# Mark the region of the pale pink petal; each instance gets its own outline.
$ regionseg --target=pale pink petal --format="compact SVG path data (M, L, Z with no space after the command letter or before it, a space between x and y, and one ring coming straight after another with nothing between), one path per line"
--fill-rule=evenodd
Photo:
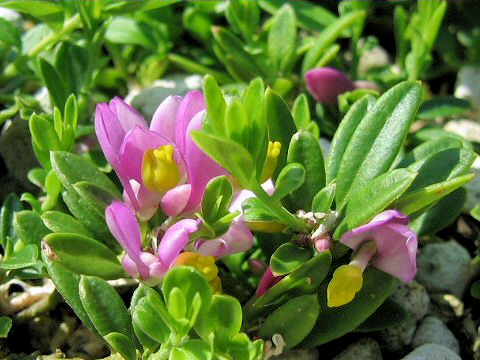
M167 230L159 244L157 253L159 258L163 264L170 266L183 249L190 241L189 235L198 230L198 224L196 220L190 219L183 219L173 225Z
M337 98L340 94L354 89L354 84L348 76L342 72L336 69L328 67L321 68L316 68L309 71L305 74L305 78L308 90L317 101L331 105L335 105L337 102Z
M126 133L134 128L134 127L139 126L145 129L149 129L147 123L143 117L131 106L122 99L118 97L114 97L109 103L109 107L112 112L117 118L122 127Z
M172 142L170 143L175 143L175 130L177 118L177 112L179 108L182 98L179 96L169 96L162 102L156 110L153 116L150 126L150 130L155 131Z
M180 185L166 192L161 200L161 207L164 213L169 216L173 217L177 216L184 210L190 196L191 190L191 184L183 184L185 185Z
M409 282L415 277L417 270L416 263L417 241L417 236L408 226L400 224L390 224L375 230L375 240L377 247L375 256L371 260L371 264L379 269L396 277L405 282Z

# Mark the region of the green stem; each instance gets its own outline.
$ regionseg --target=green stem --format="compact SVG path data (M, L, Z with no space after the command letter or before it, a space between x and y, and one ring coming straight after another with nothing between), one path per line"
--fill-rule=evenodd
M61 30L50 35L46 37L41 41L33 48L29 51L28 56L36 56L46 48L54 44L60 40L64 35L68 34L77 28L81 25L81 19L79 14L76 14L65 22L64 26Z
M260 201L280 220L291 228L297 231L307 233L311 230L309 226L301 220L289 212L284 208L277 202L272 199L259 184L253 184L252 190Z

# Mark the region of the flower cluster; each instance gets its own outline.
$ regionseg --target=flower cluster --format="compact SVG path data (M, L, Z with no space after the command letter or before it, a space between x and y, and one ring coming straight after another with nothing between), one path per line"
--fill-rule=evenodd
M117 174L124 188L124 202L114 201L106 210L106 218L109 229L126 252L122 261L124 268L130 275L151 283L158 282L172 266L181 264L194 266L214 282L213 288L220 289L217 269L212 257L219 257L250 249L254 237L241 219L234 220L226 233L217 239L205 240L193 235L200 229L201 221L193 213L199 208L207 183L216 176L225 175L226 171L203 152L193 141L189 134L193 130L202 129L205 112L205 102L202 92L192 90L185 97L171 96L164 100L157 109L149 126L145 120L136 110L119 98L115 98L108 104L103 102L96 107L95 128L98 139L105 156ZM140 223L147 223L160 209L169 217L161 228L153 232L153 241L149 241L150 237L142 234ZM237 210L234 202L231 212Z

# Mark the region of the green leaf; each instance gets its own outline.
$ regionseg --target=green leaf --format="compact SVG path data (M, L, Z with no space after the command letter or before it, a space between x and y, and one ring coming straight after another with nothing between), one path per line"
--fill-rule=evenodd
M90 237L92 236L91 232L87 229L76 219L70 215L59 211L48 211L43 213L41 217L45 226L51 231L55 233L75 233L86 236Z
M480 280L476 280L476 282L475 280L471 286L470 291L471 296L476 299L480 299Z
M340 124L334 135L331 145L330 153L328 159L326 174L326 181L329 183L336 178L343 156L352 137L361 120L364 118L367 113L373 106L375 102L375 98L367 95L352 105Z
M0 269L4 269L8 270L25 268L36 264L38 256L38 247L30 244L26 246L22 249L6 259L0 262Z
M7 337L9 332L12 325L12 319L6 316L1 316L0 319L0 338L5 338Z
M90 182L108 190L117 197L121 199L121 195L115 184L90 161L83 157L68 152L58 151L51 152L51 163L60 180L66 189L70 191L74 190L73 185L82 181Z
M389 298L387 298L385 302L368 318L358 327L354 330L360 332L367 332L378 331L386 329L390 327L397 326L404 322L408 318L408 314L401 305L394 301Z
M99 334L89 317L80 299L79 288L80 276L71 271L68 270L54 261L49 256L53 255L48 253L48 249L44 249L42 252L42 257L47 269L49 275L54 284L56 289L63 297L67 303L73 310L78 317L89 330L94 334Z
M255 177L255 169L252 157L244 147L230 140L198 131L192 131L190 134L199 147L214 160L221 165L237 179L244 188L250 188L250 180Z
M205 95L205 98L207 110L207 121L210 127L213 129L214 133L220 136L225 134L225 121L226 103L223 94L216 81L211 75L207 75L204 80L203 87L203 91Z
M273 254L270 259L270 264L272 271L275 276L286 275L297 269L301 266L306 262L311 259L312 255L311 249L300 247L291 243L287 243L280 246Z
M278 10L273 19L273 24L268 33L267 50L269 58L275 69L281 73L279 74L288 74L292 67L296 58L297 36L296 19L294 10L289 4L285 4Z
M263 82L261 78L255 78L249 85L245 91L243 99L243 103L248 117L249 136L248 149L255 163L256 167L257 180L261 181L262 172L267 154L268 146L268 137L267 126L265 116L265 92Z
M262 359L264 355L263 342L262 340L250 341L248 337L245 333L238 333L230 342L229 350L229 354L233 359L240 360L255 360Z
M319 191L315 196L312 202L311 210L315 213L319 212L320 213L326 213L331 210L331 207L333 203L335 195L335 183L332 183Z
M49 94L55 106L61 109L65 108L66 101L69 94L68 93L62 78L56 69L48 62L45 59L41 58L37 61L39 61L39 67L41 76L49 92Z
M132 315L133 322L135 329L140 329L144 335L158 343L165 344L169 339L173 329L173 324L170 324L170 317L165 306L162 299L158 299L155 303L152 301L153 297L142 297L133 310ZM140 337L140 339L145 339L144 337Z
M247 114L245 108L239 100L235 99L228 104L225 117L226 134L229 139L237 143L242 145L248 150L250 140Z
M293 297L313 293L323 281L329 273L332 257L328 250L318 254L288 275L272 287L263 295L255 300L246 310L247 319L251 320L263 314L269 314L276 308Z
M244 200L242 204L243 216L243 220L247 222L274 222L279 220L259 199L255 197L251 197Z
M14 47L20 50L22 45L21 40L21 35L19 29L9 21L2 18L0 20L0 42L9 47Z
M144 348L154 352L158 345L157 341L148 336L144 331L142 331L138 324L137 314L137 310L141 299L146 297L153 292L157 292L146 285L140 284L134 292L132 296L129 311L132 317L132 322L135 334Z
M73 187L80 197L86 201L92 206L96 208L98 212L103 213L105 212L106 207L110 205L114 200L118 200L120 198L107 189L93 183L86 181L83 181L73 184Z
M238 1L229 2L225 14L228 21L236 33L240 33L247 42L251 40L254 34L257 30L260 19L260 11L256 2L254 2L247 0L236 0Z
M194 323L196 318L202 316L207 310L212 298L212 290L206 278L193 268L181 266L173 268L169 271L164 279L162 286L162 291L166 300L167 307L170 308L170 293L176 288L180 290L184 297L187 305L187 311L186 318ZM201 299L200 306L197 314L194 304L195 297Z
M413 171L417 171L418 175L409 190L409 193L437 183L452 179L457 176L465 174L470 168L476 157L475 153L469 150L461 149L448 149L434 154L428 157L414 163L408 167Z
M214 342L217 343L220 348L225 351L227 348L231 339L239 333L242 323L242 311L241 306L237 299L227 295L214 295L208 309L203 316L200 317L195 327L195 331L201 338L207 342L210 342L211 334L214 334Z
M306 95L302 93L295 100L292 111L293 118L296 126L297 130L306 129L311 122L311 117L308 102Z
M113 350L117 352L121 355L123 359L128 360L135 360L137 359L135 346L132 341L128 337L123 334L116 332L112 332L103 337L104 339Z
M439 137L425 142L416 147L405 156L397 166L399 168L407 167L415 162L422 160L430 156L445 150L450 149L458 149L462 148L463 143L458 139L451 137Z
M105 34L106 41L116 44L127 44L138 45L151 50L155 50L158 46L152 33L152 29L144 23L141 23L132 18L122 17L114 17Z
M157 9L162 7L171 5L176 3L181 0L166 0L164 1L145 1L131 2L127 1L113 2L103 2L101 3L104 8L103 11L106 13L116 15L126 14L130 14L140 10L141 11L148 11Z
M343 207L351 192L362 187L374 178L388 170L396 157L406 136L420 103L422 94L420 85L413 82L403 82L392 88L380 97L371 110L360 122L350 140L339 167L337 178L336 198L339 208Z
M324 53L336 40L345 30L351 28L354 24L363 22L366 16L366 12L362 11L352 11L347 14L342 16L335 21L331 23L328 27L323 30L316 40L312 48L306 53L302 67L302 73L303 75L309 70L315 67Z
M38 19L42 22L49 24L51 26L60 26L63 20L63 9L60 4L54 3L47 1L43 1L27 2L15 0L8 1L1 1L0 6L7 8L20 12L25 13Z
M13 225L14 215L18 212L24 209L17 195L11 193L5 200L1 208L0 213L0 242L1 246L5 249L7 238L13 239L16 235L15 230Z
M476 220L480 221L480 204L478 204L470 211L470 215L476 219Z
M233 194L233 188L226 176L219 176L209 181L206 187L202 200L202 218L211 224L228 214L228 208L232 200Z
M277 170L274 177L275 178L287 162L287 150L286 148L296 131L296 126L290 111L287 105L280 95L270 89L267 89L265 98L266 102L266 115L269 138L269 140L273 142L277 141L281 143L282 149L277 161Z
M305 171L304 167L300 164L296 163L291 163L284 167L279 174L275 183L275 191L272 196L275 200L279 200L300 187L305 181Z
M225 28L219 27L214 27L212 30L214 38L214 43L223 53L223 62L226 66L229 65L228 69L233 71L239 78L245 81L248 81L258 76L263 77L267 77L267 70L257 62L256 59L245 50L243 44L238 37Z
M403 169L393 170L381 175L374 179L361 189L353 192L347 205L345 222L346 220L349 230L355 228L368 222L376 215L386 208L396 200L407 190L414 180L417 174L411 171Z
M374 268L370 267L363 273L363 285L361 290L356 295L352 302L340 307L327 308L326 284L321 289L319 298L320 304L320 313L315 326L306 339L302 342L301 347L313 347L321 345L338 338L352 331L372 315L392 292L396 283L393 277Z
M49 247L48 251L52 259L67 269L79 274L99 276L107 280L117 279L126 275L115 254L107 247L101 243L88 237L82 235L71 233L57 233L48 235L44 239L44 245Z
M421 119L433 119L441 117L450 117L460 115L464 113L471 108L470 102L466 100L453 97L454 96L446 96L442 97L437 97L430 100L425 101L421 106L419 110L418 117Z
M316 295L305 295L292 299L277 309L269 316L266 319L259 331L260 336L264 338L270 338L275 334L281 334L288 349L292 348L298 344L310 333L316 322L319 312L319 305ZM298 320L301 313L301 321Z
M298 25L304 29L315 32L322 31L336 20L336 16L331 12L325 8L317 4L308 2L299 1L297 2L290 2L289 5L294 9L297 19ZM270 14L275 15L280 7L285 3L281 1L275 1L263 0L258 2L259 6Z
M297 204L300 209L309 210L314 197L325 185L325 168L322 150L320 144L313 134L304 130L300 130L292 137L288 151L287 159L288 163L299 163L305 168L305 183L291 194L293 201Z
M14 217L14 221L13 223L16 233L22 242L26 244L30 244L34 245L39 248L41 242L46 235L50 233L50 232L45 226L40 216L32 211L28 210L24 210L16 213Z
M413 214L410 216L414 219L409 226L416 232L419 237L428 234L433 234L450 225L456 220L462 211L467 197L467 191L463 188L459 188L443 198L422 214L423 210L418 213ZM448 212L444 210L448 208Z
M113 332L117 332L122 334L129 338L132 338L133 332L130 316L121 298L113 287L104 280L98 277L80 275L79 290L80 299L87 314L97 330L103 336Z
M86 79L87 72L87 68L89 61L93 61L93 59L89 59L87 50L83 47L74 44L67 41L60 43L55 56L55 67L63 80L68 94L79 94Z
M169 360L210 360L214 359L213 355L211 351L211 347L205 342L201 340L197 339L192 339L184 343L181 347L173 348L170 354Z
M470 181L475 177L475 174L468 174L466 175L460 176L449 180L431 185L425 187L415 191L410 191L402 196L396 201L395 206L399 210L406 215L409 215L424 208L429 205L439 200Z
M41 162L45 169L49 170L51 167L49 155L51 150L60 150L61 146L60 141L52 123L41 116L34 114L30 117L29 126L32 137L32 144L33 144L35 153L39 161Z

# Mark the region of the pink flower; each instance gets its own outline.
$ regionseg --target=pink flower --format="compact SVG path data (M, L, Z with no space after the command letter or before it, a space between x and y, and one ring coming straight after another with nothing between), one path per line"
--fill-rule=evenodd
M124 201L132 207L140 218L147 220L156 212L160 203L165 213L170 216L175 216L185 211L192 211L200 204L206 184L214 177L225 174L225 170L200 150L189 135L190 131L202 129L205 112L205 103L203 95L200 91L191 91L183 99L178 96L171 96L164 100L157 109L149 127L141 115L119 98L114 98L109 104L103 103L97 105L95 120L95 128L98 139L106 158L116 171L124 188Z
M266 292L283 278L283 276L275 276L270 266L269 266L262 277L257 288L256 292L256 296L258 297L263 296Z
M354 82L344 73L334 68L328 67L323 67L319 68L315 68L310 70L305 74L305 78L308 90L317 101L330 105L335 105L337 102L337 96L345 92L353 90L355 86Z
M142 245L140 227L135 215L127 205L118 201L114 201L106 210L106 218L107 224L111 232L123 248L126 254L123 259L122 263L127 273L133 277L139 277L145 281L156 279L161 279L173 264L177 257L188 243L190 234L198 230L198 221L190 219L185 219L176 223L167 230L163 236L159 244L157 249L153 249L153 252L146 252L142 250Z
M354 229L346 233L341 237L340 242L352 249L357 250L366 242L374 240L375 244L375 251L373 255L366 254L372 258L365 260L373 266L396 277L404 282L409 282L415 277L417 269L416 264L417 240L417 236L408 226L409 218L396 210L388 210L379 214L371 221L367 224ZM353 260L362 263L363 259L355 259Z

